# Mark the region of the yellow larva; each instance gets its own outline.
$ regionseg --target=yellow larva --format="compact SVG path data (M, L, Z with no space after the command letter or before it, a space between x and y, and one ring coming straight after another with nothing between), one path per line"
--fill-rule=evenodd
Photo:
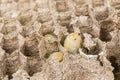
M69 34L66 38L64 42L64 49L65 47L67 51L73 53L77 53L78 49L82 47L82 40L81 36L76 33L73 33Z
M50 59L57 59L60 63L63 59L63 53L59 52L55 52L50 55Z

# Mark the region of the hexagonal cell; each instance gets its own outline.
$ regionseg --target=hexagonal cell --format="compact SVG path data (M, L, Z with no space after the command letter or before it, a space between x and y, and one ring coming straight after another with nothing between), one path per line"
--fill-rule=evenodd
M71 13L67 12L65 12L60 14L59 13L58 19L57 19L59 24L63 26L68 26L70 24L71 18Z
M9 54L11 55L7 54L6 59L6 75L8 75L8 78L11 79L13 78L12 74L16 72L17 70L21 68L22 69L24 69L26 65L26 61L27 61L25 56L20 52L18 51L20 50L17 50L15 51L11 54Z
M98 7L94 8L94 13L95 15L94 16L97 21L99 21L107 19L109 16L109 12L108 8L107 8L103 6L102 7Z
M11 53L19 48L19 43L18 45L19 41L18 43L18 37L17 36L15 37L9 38L11 37L5 36L3 40L3 44L2 47L6 52L11 54Z
M115 24L114 26L115 23L111 20L105 20L107 21L102 21L100 24L100 38L101 40L106 42L111 41L112 37L110 34L110 32L114 30L115 28Z
M80 5L77 6L76 4L75 9L75 15L78 16L82 15L83 16L88 16L89 15L88 6L89 5L80 6L82 5L78 6Z
M42 71L42 67L44 63L43 60L41 60L39 56L33 56L31 57L27 57L27 63L26 70L29 75L29 76L33 76L33 74L38 72Z
M35 36L36 35L31 35L31 36L26 38L24 46L24 55L27 56L34 56L39 54L39 51L38 46L39 42Z
M67 11L68 7L67 8L67 3L64 1L57 1L56 4L56 10L59 12L63 12Z
M41 25L40 30L39 28L39 33L43 35L50 34L52 34L53 33L55 29L53 21L49 22L45 22L42 24Z
M50 21L52 19L50 11L48 8L44 8L46 9L40 9L38 12L38 16L37 20L43 23L44 22Z

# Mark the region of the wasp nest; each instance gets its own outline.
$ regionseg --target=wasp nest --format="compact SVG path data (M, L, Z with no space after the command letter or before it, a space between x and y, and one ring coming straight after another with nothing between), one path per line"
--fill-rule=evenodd
M0 80L120 80L120 23L120 0L0 0Z

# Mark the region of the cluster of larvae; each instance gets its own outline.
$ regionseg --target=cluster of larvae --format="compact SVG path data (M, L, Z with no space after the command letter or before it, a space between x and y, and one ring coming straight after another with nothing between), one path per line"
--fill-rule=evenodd
M80 35L76 33L70 33L66 38L64 41L64 47L66 50L67 51L70 53L77 53L79 48L83 47L82 46L82 39L81 35ZM59 52L55 52L50 55L50 59L57 59L60 63L63 59L63 53ZM54 37L51 35L45 35L45 39L46 37L50 43L51 42L54 41Z

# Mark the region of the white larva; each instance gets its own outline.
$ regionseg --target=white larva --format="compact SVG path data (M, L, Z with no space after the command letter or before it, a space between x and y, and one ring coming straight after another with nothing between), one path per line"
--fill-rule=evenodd
M66 38L64 42L64 49L65 47L67 51L73 53L77 53L78 49L82 47L82 40L81 36L76 33L73 33L69 34Z

